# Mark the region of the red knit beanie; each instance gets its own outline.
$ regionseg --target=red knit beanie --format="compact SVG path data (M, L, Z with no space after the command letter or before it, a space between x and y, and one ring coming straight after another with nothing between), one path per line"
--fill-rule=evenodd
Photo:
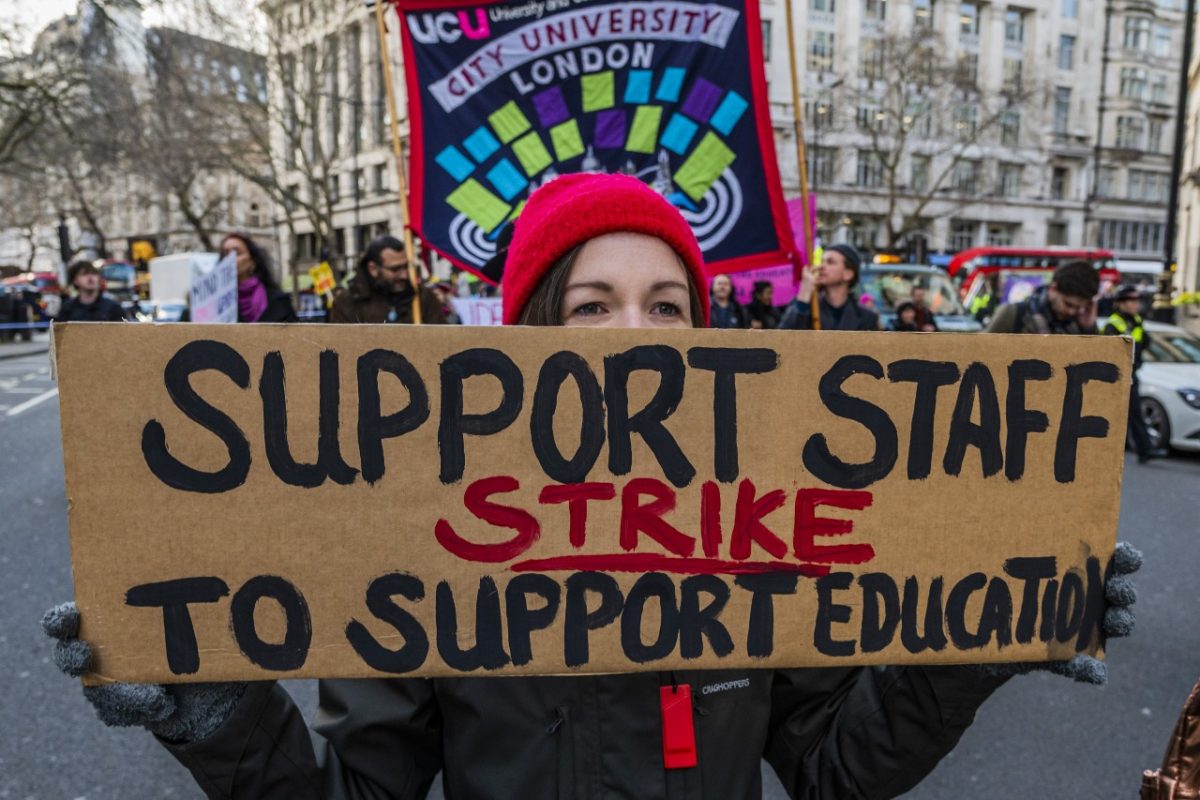
M701 252L692 229L673 205L638 178L620 174L579 173L559 176L533 193L516 221L502 277L504 325L516 325L526 304L551 267L573 248L601 235L617 232L634 232L656 237L671 246L683 261L698 294L706 324L709 304Z

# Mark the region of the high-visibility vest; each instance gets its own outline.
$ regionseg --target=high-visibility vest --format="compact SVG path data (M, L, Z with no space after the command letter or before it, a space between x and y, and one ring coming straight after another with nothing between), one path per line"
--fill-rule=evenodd
M1140 315L1135 315L1132 331L1130 331L1129 326L1124 316L1119 313L1114 312L1109 319L1109 324L1121 335L1130 335L1133 341L1137 344L1141 344L1144 339L1144 334L1143 321Z
M990 292L977 296L971 305L970 312L973 315L977 314L988 306L991 302L992 298Z

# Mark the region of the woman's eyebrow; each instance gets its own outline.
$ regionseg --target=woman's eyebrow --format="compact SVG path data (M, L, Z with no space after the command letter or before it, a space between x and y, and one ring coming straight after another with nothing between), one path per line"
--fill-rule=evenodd
M570 283L565 289L566 292L576 289L590 288L608 292L613 292L613 286L609 283L597 280L598 281L574 282Z
M656 283L651 287L652 291L659 291L667 289L680 289L684 291L688 291L688 287L685 283L677 281L661 281Z

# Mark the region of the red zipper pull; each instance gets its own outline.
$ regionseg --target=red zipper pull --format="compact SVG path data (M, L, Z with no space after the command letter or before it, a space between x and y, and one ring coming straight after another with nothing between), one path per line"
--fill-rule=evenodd
M678 769L695 767L698 763L696 746L690 684L660 686L660 703L662 719L663 752L665 769Z

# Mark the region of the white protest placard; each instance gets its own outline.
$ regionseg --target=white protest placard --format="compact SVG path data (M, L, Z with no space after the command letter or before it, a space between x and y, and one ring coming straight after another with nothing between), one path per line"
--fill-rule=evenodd
M502 325L502 299L498 297L469 297L467 298L452 298L451 301L454 312L458 315L463 325L475 326L480 325Z
M192 255L190 297L191 321L199 323L236 323L238 318L236 254L232 252L220 260L215 253L197 253Z

